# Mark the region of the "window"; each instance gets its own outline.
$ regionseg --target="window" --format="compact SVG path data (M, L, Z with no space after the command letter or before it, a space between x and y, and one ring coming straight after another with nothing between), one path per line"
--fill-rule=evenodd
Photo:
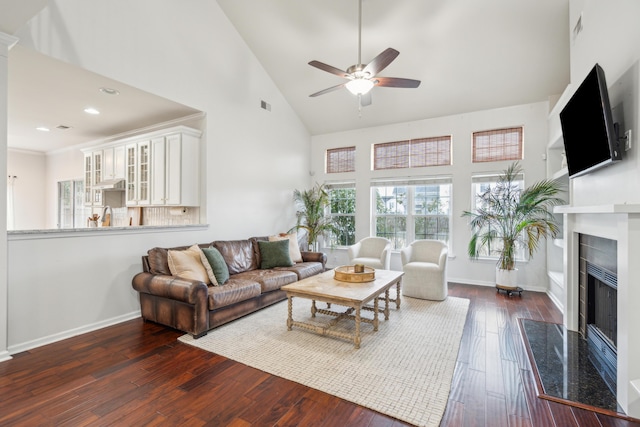
M328 149L326 153L326 173L355 172L355 146L351 147L347 147L331 149Z
M330 234L330 246L349 246L355 244L355 214L356 192L354 183L346 183L344 184L327 184L327 188L330 200L330 213L333 223L336 228L336 232Z
M391 240L393 249L401 249L417 239L437 239L448 243L450 232L451 204L451 193L452 189L451 178L439 178L402 181L374 182L372 189L372 198L374 202L374 212L375 236L384 237Z
M376 144L374 146L374 170L413 168L446 165L451 165L451 136L443 136L439 137L424 138L393 142Z
M499 175L495 175L479 175L472 177L472 196L473 194L472 207L473 210L483 209L487 209L488 205L478 196L486 191L496 187ZM502 248L502 243L499 239L495 239L480 250L480 257L487 258L493 258L497 259ZM516 261L526 261L524 248L520 245L516 245ZM516 191L522 191L524 188L524 179L523 175L520 175L518 180L514 181L516 187Z
M509 160L519 160L523 159L523 127L513 127L515 128L498 129L473 133L473 163Z
M84 206L84 184L83 180L58 181L58 228L62 229L71 228L81 228L87 225L86 220L90 213L90 209Z

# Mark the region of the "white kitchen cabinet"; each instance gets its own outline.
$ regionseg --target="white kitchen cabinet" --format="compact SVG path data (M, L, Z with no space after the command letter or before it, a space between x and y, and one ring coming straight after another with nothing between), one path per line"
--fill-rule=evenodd
M111 147L103 149L103 176L104 180L125 179L125 148L124 144L119 146Z
M150 144L148 139L140 142L130 143L125 146L126 161L125 165L126 175L126 191L125 198L127 206L142 206L149 205L150 201Z
M92 152L92 158L93 174L92 185L99 183L104 179L102 174L103 162L103 154L102 150ZM92 206L102 206L102 190L92 188Z
M151 139L151 155L152 159L151 174L151 204L158 206L199 206L199 170L198 166L199 156L199 132L195 133L183 127L180 131Z
M91 206L93 201L93 193L92 188L93 180L92 153L84 153L84 206Z

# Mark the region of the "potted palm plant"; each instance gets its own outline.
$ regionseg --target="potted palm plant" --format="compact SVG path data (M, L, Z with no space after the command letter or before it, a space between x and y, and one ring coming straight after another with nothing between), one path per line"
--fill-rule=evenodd
M516 250L519 246L524 248L531 258L542 240L549 236L556 237L559 231L559 226L552 213L552 207L566 203L558 195L562 190L561 184L555 180L542 180L522 190L517 182L522 171L519 162L514 162L500 176L496 185L489 188L477 195L478 201L476 211L464 211L462 216L470 218L470 224L472 235L468 245L468 253L471 259L478 259L481 253L498 254L498 260L496 270L496 288L509 291L516 290Z
M326 233L334 230L331 217L327 215L326 209L329 205L330 201L329 195L324 184L317 184L309 190L294 190L293 197L296 207L297 224L291 229L305 229L307 232L307 238L311 251L318 251L317 242L318 237Z

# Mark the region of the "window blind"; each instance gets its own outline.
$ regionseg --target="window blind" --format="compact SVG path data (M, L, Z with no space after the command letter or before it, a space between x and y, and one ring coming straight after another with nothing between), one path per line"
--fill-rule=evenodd
M523 127L514 127L512 128L498 129L473 133L473 163L509 160L519 160L523 159Z
M447 165L451 165L451 136L440 136L436 137L422 138L375 144L374 147L374 170L397 169Z
M350 147L345 147L330 149L327 150L326 155L326 173L330 173L355 172L355 145Z

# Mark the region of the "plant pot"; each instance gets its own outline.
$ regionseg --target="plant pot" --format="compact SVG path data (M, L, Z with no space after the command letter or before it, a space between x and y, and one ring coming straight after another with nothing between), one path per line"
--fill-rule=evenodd
M498 289L511 290L518 290L517 281L517 275L518 271L517 269L509 270L504 270L496 267L496 286Z

